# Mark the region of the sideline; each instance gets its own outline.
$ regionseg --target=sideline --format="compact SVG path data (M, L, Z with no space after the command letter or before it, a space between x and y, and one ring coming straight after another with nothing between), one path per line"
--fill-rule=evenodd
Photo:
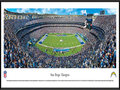
M68 49L79 47L83 45L76 45L78 46L69 47L61 48L63 49L70 48ZM53 47L42 44L38 44L45 47L52 48L52 49L56 47Z

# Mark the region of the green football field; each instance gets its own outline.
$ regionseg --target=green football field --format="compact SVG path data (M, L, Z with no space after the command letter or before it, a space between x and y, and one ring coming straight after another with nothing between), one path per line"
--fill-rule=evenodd
M39 44L39 42L42 38L39 40L38 41L35 45L40 50L50 55L59 56L69 56L74 54L77 53L82 49L83 45L81 45L77 38L76 39L75 34L68 34L64 33L66 34L53 33L49 33L47 38L44 40L42 44ZM69 48L71 49L67 52L59 53L61 52L54 52L53 49L55 48ZM85 42L83 38L82 40Z

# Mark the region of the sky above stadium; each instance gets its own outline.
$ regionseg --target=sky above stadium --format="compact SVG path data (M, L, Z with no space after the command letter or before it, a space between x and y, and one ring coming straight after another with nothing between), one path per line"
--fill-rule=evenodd
M112 15L116 14L116 9L114 8L7 8L5 9L12 12L23 13L31 13L46 14L51 14L66 15L83 15L90 14L99 15L100 13L100 11L105 10L105 15Z

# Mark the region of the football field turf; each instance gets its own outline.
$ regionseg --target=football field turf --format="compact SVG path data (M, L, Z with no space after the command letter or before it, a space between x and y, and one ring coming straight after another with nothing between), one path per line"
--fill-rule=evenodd
M39 44L39 42L42 38L34 45L38 48L40 48L38 49L50 55L59 56L67 56L72 55L80 51L83 46L84 45L81 45L77 38L76 39L75 34L54 34L56 33L53 34L52 33L48 34L48 37L44 40L42 44ZM58 52L53 52L54 47L55 48L69 48L71 49L67 52L62 53ZM85 43L84 39L80 38L84 41Z
M80 43L74 35L58 36L56 35L48 35L48 36L42 44L45 45L56 48L63 48L76 46L81 44Z

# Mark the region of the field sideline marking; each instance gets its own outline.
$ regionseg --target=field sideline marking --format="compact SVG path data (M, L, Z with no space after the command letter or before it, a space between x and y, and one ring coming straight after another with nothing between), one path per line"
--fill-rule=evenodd
M81 46L83 45L78 45L76 46L70 47L66 47L63 49L69 48L69 49ZM56 47L54 47L48 46L43 44L38 44L45 47L54 48Z

